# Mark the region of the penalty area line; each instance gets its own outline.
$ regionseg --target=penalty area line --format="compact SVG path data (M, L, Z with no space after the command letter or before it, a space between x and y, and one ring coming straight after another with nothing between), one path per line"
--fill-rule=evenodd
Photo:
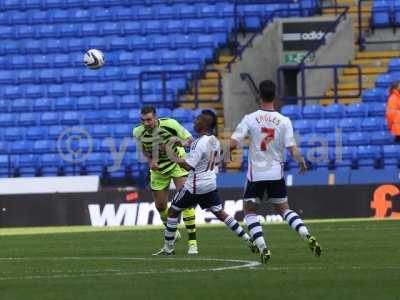
M41 274L29 274L22 276L0 276L0 281L17 280L53 279L77 278L88 277L121 276L143 275L154 274L183 273L210 272L215 272L242 269L252 269L260 265L260 262L254 261L231 259L205 258L155 258L133 257L51 257L44 257L40 258L26 257L5 257L0 259L0 263L10 261L24 261L25 263L28 261L57 261L90 260L94 261L96 260L103 261L107 260L114 261L192 261L200 261L230 263L235 265L229 266L202 268L195 268L191 269L187 268L166 268L162 270L128 271L125 269L107 269L101 270L97 269L95 274L93 270L77 270L74 274L74 271L66 271L60 270L59 272L64 274L53 274L59 271L53 270L45 271Z

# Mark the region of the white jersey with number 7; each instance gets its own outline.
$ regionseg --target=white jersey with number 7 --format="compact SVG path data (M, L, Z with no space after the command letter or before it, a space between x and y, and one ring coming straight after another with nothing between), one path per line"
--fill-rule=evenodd
M290 119L275 111L265 110L260 109L243 117L236 129L231 138L242 144L246 136L250 136L249 156L247 178L249 181L280 180L283 176L283 167L285 152L285 148L296 145L292 125Z

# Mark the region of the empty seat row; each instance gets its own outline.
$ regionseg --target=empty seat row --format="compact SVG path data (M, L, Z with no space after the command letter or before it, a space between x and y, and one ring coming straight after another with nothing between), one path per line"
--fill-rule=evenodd
M166 79L178 78L191 79L193 71L200 69L199 64L184 64L180 65L170 64L163 64L161 65L133 66L128 66L124 67L120 66L116 67L106 66L99 70L92 70L85 68L48 68L37 70L28 69L8 70L0 70L0 84L9 85L16 85L28 83L33 83L37 84L44 83L66 83L73 82L78 83L92 81L98 82L101 81L113 81L117 80L124 81L130 81L139 79L142 73L142 80L147 80L148 72L159 72L158 78L161 78L161 73L165 72Z
M54 38L11 40L5 40L0 46L0 55L18 54L57 53L67 53L80 51L82 53L85 49L96 48L100 48L104 51L111 52L109 51L124 50L133 51L138 50L177 49L190 48L194 49L201 48L214 48L221 44L226 42L228 33L204 34L200 34L181 35L183 34L161 35L135 36L130 38L114 36L103 37L94 41L90 39L74 38L70 38L54 39Z
M304 147L311 147L328 145L332 146L349 145L382 145L391 144L394 142L394 138L392 134L386 130L380 130L367 132L362 131L348 132L332 132L322 135L321 133L317 134L313 133L303 133L300 137L300 144Z
M5 0L1 2L0 10L6 10L15 9L19 10L36 9L66 8L88 8L97 7L104 8L116 6L115 0ZM133 5L141 5L150 6L163 4L165 5L188 4L196 4L201 3L208 4L229 3L233 2L229 0L158 0L119 0L117 4L120 6L129 7Z
M233 25L233 19L195 19L193 20L150 21L134 22L108 22L96 24L97 23L86 23L82 24L76 23L63 23L52 25L37 25L33 26L27 25L5 26L0 26L0 38L5 39L47 38L78 37L94 36L113 35L127 35L138 34L142 35L155 34L172 34L205 33L230 32Z
M223 17L233 17L234 13L234 6L228 3L210 4L199 3L195 5L187 5L183 4L170 6L164 5L155 5L148 7L141 5L132 5L128 7L119 6L115 6L108 8L95 7L87 9L82 8L76 9L58 9L60 8L44 10L33 9L25 11L8 10L1 13L2 19L0 23L5 25L26 24L39 24L46 23L50 24L64 22L96 22L100 21L139 20L160 20L171 19L194 18ZM284 4L277 6L281 9L288 7ZM269 7L266 4L268 10L275 9L276 5Z
M317 121L313 120L294 120L293 125L294 129L300 133L308 133L312 132L321 133L327 133L334 132L340 130L345 132L364 131L374 131L386 129L386 120L382 117L369 117L365 118L353 118L331 119L322 119Z
M117 65L121 66L132 65L148 65L171 64L203 64L207 59L211 59L213 56L213 48L201 48L197 50L184 49L177 51L137 51L129 52L125 51L109 53L107 54L106 61L107 66ZM16 55L0 56L0 69L11 69L50 68L83 67L83 56L82 52L73 52L75 53L52 55L53 54L43 55L38 54L34 55Z
M2 127L22 126L57 125L98 124L122 123L127 122L130 124L140 123L140 113L139 109L133 109L127 110L122 109L120 110L107 110L93 111L89 110L85 111L80 111L48 112L20 113L10 114L12 113L2 113L0 116L0 126ZM192 122L194 115L191 110L179 109L172 110L165 108L160 108L158 115L161 117L172 117L181 122ZM70 108L71 103L69 102L64 104L65 106Z
M290 118L295 120L300 118L309 119L321 119L322 117L329 118L356 117L379 116L384 116L386 103L378 102L374 102L372 103L358 103L346 105L339 104L335 104L324 106L318 104L314 104L306 105L302 107L298 105L287 105L282 107L282 113Z

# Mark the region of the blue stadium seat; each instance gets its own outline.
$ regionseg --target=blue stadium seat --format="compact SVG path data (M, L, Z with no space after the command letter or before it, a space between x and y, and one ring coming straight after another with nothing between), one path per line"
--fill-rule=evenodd
M393 80L392 76L389 74L380 74L382 75L378 75L377 79L375 80L375 84L376 88L381 88L388 89L391 84Z
M0 84L14 84L16 80L16 73L12 71L2 70L0 72Z
M348 117L366 117L368 114L368 106L363 104L364 103L352 103L354 104L350 104L345 107L345 116Z
M369 117L361 120L361 130L366 131L377 131L383 129L383 118L382 120L378 118L373 117Z
M40 115L40 123L42 126L45 125L58 125L59 123L59 116L57 112L45 112Z
M91 153L85 161L85 167L88 174L89 175L98 175L102 174L105 163L105 154L101 153Z
M385 115L386 107L386 103L382 102L380 103L370 103L368 104L368 108L369 116L374 117L381 117Z
M13 85L9 85L11 86L6 86L3 91L3 97L6 98L11 99L22 98L24 95L24 90L23 86Z
M49 140L39 140L35 142L34 141L33 151L36 153L52 153L54 152L56 148L55 141Z
M15 165L18 170L18 172L19 176L24 177L33 177L37 174L38 162L38 156L31 154L27 154L23 155L20 155L16 157L15 158Z
M51 65L55 67L68 67L70 64L70 58L68 54L58 54L53 57L52 58ZM50 59L49 60L50 62Z
M8 114L0 114L0 127L13 126L15 125L16 121L16 115L6 113Z
M47 98L39 98L33 100L33 110L36 111L51 111L53 108L53 101Z
M54 98L67 96L67 92L64 85L60 84L52 84L46 86L47 90L47 91L46 95L51 98Z
M34 9L33 10L29 10L29 17L32 24L40 24L48 22L49 22L50 18L51 20L50 13L52 11Z
M179 109L175 109L172 113L172 118L173 118L180 122L189 122L193 120L192 111L190 110L185 109L181 108L177 108Z
M284 115L288 117L293 120L295 120L301 118L302 114L302 107L298 105L286 105L282 107L281 112Z
M82 72L77 72L79 71L75 68L63 68L59 73L61 82L65 82L64 83L68 82L72 82L81 81Z
M47 92L46 94L46 87L45 85L41 85L29 84L31 85L26 85L25 93L25 97L30 98L35 98L35 99L43 97L47 95L50 96Z
M338 148L337 152L335 156L335 164L336 168L339 167L350 167L353 165L356 154L356 148L349 146L346 146Z
M337 132L329 132L331 133L327 133L324 137L325 137L327 141L329 146L335 146L339 147L342 145L347 145L348 143L348 135L347 133Z
M94 21L108 21L113 20L117 17L114 15L114 11L110 8L105 8L104 5L105 1L101 1L103 7L95 7L91 9L90 8L90 13ZM90 4L87 6L91 7Z
M112 90L111 90L113 95L117 95L122 96L130 94L133 90L132 85L132 83L128 82L121 82L117 81L112 83Z
M78 110L93 110L97 108L98 103L98 99L97 97L93 97L83 96L76 99L76 106Z
M18 99L16 99L12 101L10 107L12 112L29 112L31 109L31 100L22 98Z
M35 113L26 112L20 114L17 119L18 126L37 126L39 122L38 119L38 115Z
M101 33L101 35L120 35L122 31L121 27L120 29L120 24L116 22L106 22L101 24L103 25L100 27Z
M106 113L105 118L106 123L121 123L126 122L126 121L128 118L128 111L124 110L111 110Z
M83 114L83 123L86 124L98 124L103 122L103 116L102 112L98 111L85 111Z
M120 99L120 97L118 96L113 96L109 95L107 96L103 96L99 98L99 100L98 104L100 109L117 109L119 105Z
M370 143L369 142L369 134L364 132L350 132L348 136L347 144L352 146L356 146L366 144Z
M77 38L70 38L66 40L66 49L68 49L68 52L79 51L81 51L86 48L85 39Z
M62 163L62 161L61 157L57 154L44 154L40 156L40 167L41 165L40 171L43 177L44 176L55 176L59 175L59 168Z
M102 125L96 124L98 125L94 125L90 132L93 138L101 138L110 137L112 136L112 132L110 129L109 125Z
M133 126L129 124L119 124L115 126L114 131L114 136L117 138L131 137L132 135Z
M128 115L129 122L131 122L133 124L137 124L141 122L140 115L140 110L138 109L133 109L129 111L129 117Z
M101 28L98 23L83 23L80 28L80 32L83 37L92 36L99 36L103 33L101 33Z
M172 115L172 111L168 108L157 108L157 116L161 118L170 118ZM192 112L189 113L192 115Z
M391 24L390 9L389 7L385 7L381 6L383 7L374 7L372 12L371 25L374 28L380 28L389 27Z
M139 104L137 98L134 97L136 96L130 95L126 95L122 97L121 96L120 107L121 108L138 108L139 106Z
M294 130L300 133L300 134L309 133L313 132L314 128L314 122L310 120L295 120L293 123Z
M36 36L42 38L55 38L59 36L59 26L50 24L41 24L43 25L39 25L35 28L36 34ZM33 36L23 36L29 38Z
M102 83L94 83L89 85L89 95L94 96L104 96L110 94L111 89L111 85L110 84ZM86 87L85 90L87 90Z
M68 128L67 127L58 125L53 125L55 126L49 126L48 129L48 139L53 139L57 140L61 135L64 130Z
M87 96L88 94L88 92L85 86L81 84L77 84L73 83L73 84L68 85L68 93L70 97L76 97Z
M19 127L9 127L5 129L4 134L4 139L7 141L13 141L24 140L24 132L23 128Z
M336 131L337 123L336 119L321 119L323 120L318 120L315 126L315 131L319 133L327 133Z
M76 22L88 22L92 21L92 18L89 10L85 10L81 8L77 8L79 9L71 9L70 12L70 18L71 22L72 20Z
M385 102L387 99L387 91L386 89L378 88L374 88L372 89L364 90L362 94L362 98L363 102Z
M39 72L38 79L40 82L41 83L51 83L60 82L60 78L59 73L60 73L58 69L41 69Z
M359 130L360 126L360 119L354 118L343 118L345 119L341 119L338 124L338 128L345 132L354 132Z
M75 109L75 103L78 101L74 98L70 97L63 97L59 98L56 98L54 102L55 102L54 104L55 110L59 111L62 110L71 110Z
M22 141L15 141L10 144L10 148L9 149L11 154L23 154L32 153L34 146L33 142L24 140Z
M103 72L100 70L96 70L84 69L81 73L80 75L82 79L82 81L86 82L89 81L101 81L103 80L102 75L103 77Z
M0 111L1 113L8 112L9 112L9 103L10 103L9 101L4 99L0 99Z
M341 104L330 104L332 105L328 105L323 108L323 113L324 117L329 118L340 118L344 116L345 110L345 106Z
M69 15L68 10L56 9L52 9L54 10L47 10L48 14L47 16L48 20L51 20L51 22L56 23L65 23L69 22L70 18Z
M35 127L28 127L26 130L26 132L25 136L27 140L40 140L47 139L48 127L39 127L33 126Z
M367 167L374 166L377 164L377 160L381 158L381 148L378 146L364 145L362 145L357 147L357 163L359 167Z
M81 117L82 119L80 112L76 111L66 111L61 114L60 124L65 125L77 125L81 123Z
M394 140L394 138L392 134L390 132L386 131L378 131L374 132L371 132L370 135L370 143L373 145L379 145L392 144Z
M390 60L388 64L389 72L391 72L400 71L400 59L398 58L394 58ZM400 6L399 8L399 13L400 11ZM399 20L400 22L400 19ZM400 26L400 23L399 24Z
M16 31L14 27L8 26L0 26L0 38L5 39L14 38L16 34Z

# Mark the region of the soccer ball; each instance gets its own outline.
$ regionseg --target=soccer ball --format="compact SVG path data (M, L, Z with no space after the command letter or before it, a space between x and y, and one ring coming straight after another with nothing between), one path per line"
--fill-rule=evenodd
M105 60L103 52L99 50L95 49L89 49L84 55L84 60L83 58L84 63L88 68L93 69L98 69L102 67L105 63Z

